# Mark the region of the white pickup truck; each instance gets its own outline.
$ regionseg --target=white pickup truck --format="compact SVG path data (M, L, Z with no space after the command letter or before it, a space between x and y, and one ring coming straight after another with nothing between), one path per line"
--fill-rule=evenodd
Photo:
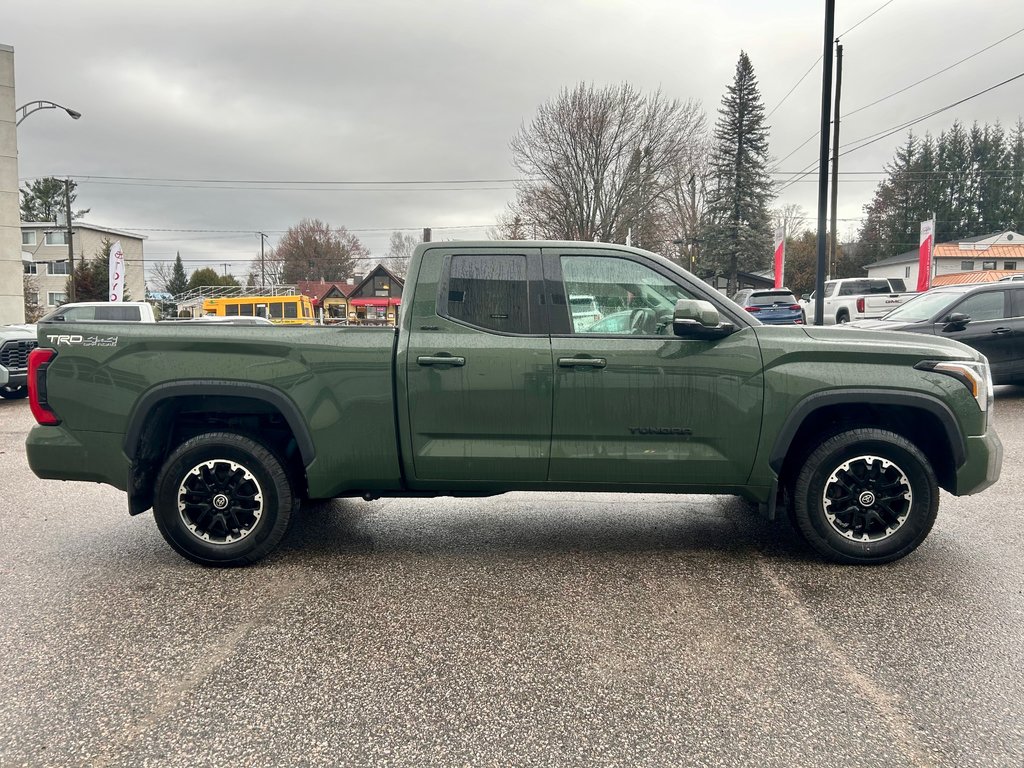
M826 281L824 286L823 319L824 324L843 324L856 320L880 318L914 295L906 292L904 280L896 278L845 278ZM803 294L799 303L803 309L805 322L813 322L815 294Z

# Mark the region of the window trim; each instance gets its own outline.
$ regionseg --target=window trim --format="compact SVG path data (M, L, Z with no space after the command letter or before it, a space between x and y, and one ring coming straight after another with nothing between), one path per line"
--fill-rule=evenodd
M494 335L519 338L530 337L547 338L547 318L543 303L544 298L542 272L539 250L527 248L517 251L501 249L492 251L487 249L458 251L444 254L438 286L435 309L437 315L445 320L467 328ZM485 257L508 256L520 256L526 259L527 307L527 320L529 331L525 333L499 330L476 325L460 318L451 317L448 308L449 285L451 278L451 263L454 256L480 256ZM540 300L540 306L535 305Z

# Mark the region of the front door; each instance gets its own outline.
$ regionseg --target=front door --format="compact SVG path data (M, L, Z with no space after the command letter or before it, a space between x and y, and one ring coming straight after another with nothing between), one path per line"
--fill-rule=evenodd
M936 336L958 340L985 355L990 364L994 381L1001 383L1013 376L1013 369L1016 364L1016 333L1021 331L1016 321L1011 318L1011 291L1004 285L994 285L991 289L972 293L950 309L948 314L961 313L971 318L964 329L946 331L944 320L937 323L935 329Z
M537 248L504 248L446 251L442 248L427 250L423 256L413 304L404 308L411 316L407 327L410 339L404 361L408 418L414 481L426 488L434 481L447 487L469 485L515 487L541 484L546 479L550 449L551 409L551 350L543 315L540 252Z
M763 394L762 360L754 330L748 326L727 337L712 341L679 338L672 333L672 315L677 299L709 297L668 269L627 253L567 248L544 250L545 274L557 304L563 307L560 333L556 316L552 313L552 353L554 361L554 397L550 478L551 482L667 486L694 484L737 485L747 482L759 439ZM569 311L572 296L593 296L602 319L593 322Z

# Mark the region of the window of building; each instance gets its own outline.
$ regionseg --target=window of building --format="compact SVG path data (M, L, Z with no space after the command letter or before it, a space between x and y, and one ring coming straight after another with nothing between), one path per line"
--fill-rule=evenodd
M38 264L34 262L25 261L27 262L23 262L24 274L38 274Z
M996 260L990 260L988 261L982 261L982 270L996 270Z
M529 287L527 277L527 259L525 255L483 255L466 254L453 256L450 262L446 299L443 303L441 313L451 318L483 329L511 333L529 333Z
M47 292L47 306L56 306L65 303L67 300L67 295L63 292Z
M23 230L21 234L22 236L22 246L35 246L37 243L37 233L33 230Z
M47 267L48 274L53 275L68 275L69 273L67 260L62 261L48 262Z
M1004 261L1004 266L1002 267L1006 270L1017 270L1017 261Z
M972 260L965 260L960 262L960 271L973 271L975 267L975 262Z
M45 233L45 245L66 245L67 243L65 230L61 230L57 231L50 231Z
M378 275L373 278L373 286L374 296L381 297L386 297L390 295L390 279L385 275Z
M911 274L911 268L912 267L909 266L905 267L905 273L904 277L906 278L910 278Z
M25 292L25 298L26 302L30 305L38 305L39 299L39 292Z

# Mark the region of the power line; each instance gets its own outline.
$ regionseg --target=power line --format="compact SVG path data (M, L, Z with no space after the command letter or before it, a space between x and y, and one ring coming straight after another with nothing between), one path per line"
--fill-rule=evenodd
M358 180L294 180L278 179L264 180L163 177L125 176L80 175L59 174L55 176L77 180L86 180L168 182L176 182L202 184L248 184L261 185L265 184L312 185L385 185L406 184L410 185L427 184L467 184L490 183L512 183L530 179L506 178L468 179L452 179Z
M154 188L220 190L277 191L301 191L365 193L370 192L427 192L450 191L467 192L490 191L509 191L515 188L511 186L493 187L480 186L434 187L400 187L396 186L371 188L365 187L283 186L262 186L225 184L214 186L207 184L185 184L139 181L104 181L75 179L80 183L88 185L107 185Z
M796 83L765 117L766 120L773 115L822 60L820 55L798 80ZM841 38L855 29L893 2L895 0L888 0L884 3L844 32L838 35L837 38Z

